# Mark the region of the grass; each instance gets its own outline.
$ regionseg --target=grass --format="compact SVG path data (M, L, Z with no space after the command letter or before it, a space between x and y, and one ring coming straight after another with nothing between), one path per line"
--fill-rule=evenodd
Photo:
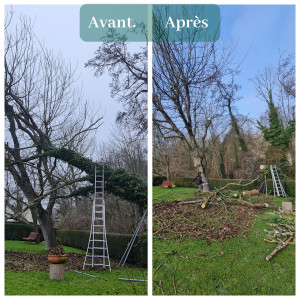
M187 188L177 187L169 189L170 188L160 187L153 187L153 202L155 203L167 201L183 200L184 199L191 198L195 197L194 193L197 189L196 187L194 188Z
M145 295L146 291L145 283L134 283L134 285L128 282L122 281L118 281L118 278L137 278L142 279L140 270L132 270L120 269L116 270L99 272L95 271L88 271L89 274L97 276L97 278L94 278L73 272L69 271L65 273L65 280L61 281L49 280L49 273L36 271L16 272L10 270L6 270L5 275L5 295L136 295L134 294Z
M45 245L44 243L40 243L40 244L16 241L5 241L5 250L8 251L20 252L35 253L47 253L47 250L45 250ZM85 254L85 251L83 250L70 247L64 246L64 250L67 254L71 252L81 254Z
M20 272L9 270L5 270L5 295L137 295L147 295L147 284L138 282L132 283L124 281L119 281L118 278L125 278L146 279L147 275L145 269L131 268L113 268L111 272L107 270L103 271L87 271L86 273L96 276L97 278L87 276L70 271L65 271L65 280L61 281L49 280L49 272L33 271L26 271ZM5 249L8 251L24 252L41 253L47 253L43 244L32 244L16 241L5 241ZM64 247L66 252L73 252L81 254L86 252L81 250L69 247Z
M215 241L210 243L201 240L177 239L159 240L153 239L153 295L160 295L273 295L295 295L295 245L290 245L280 252L270 261L266 261L265 257L277 246L264 242L264 229L272 229L265 223L273 221L274 216L267 213L271 211L262 210L260 214L255 216L253 228L246 239L240 237L232 238L224 242ZM180 188L180 195L186 194L190 197L194 189L190 189ZM154 198L158 198L163 197L163 191L154 189ZM279 204L283 199L274 199L275 204ZM168 197L166 201L172 201ZM178 200L173 193L175 200ZM177 192L177 187L173 192Z

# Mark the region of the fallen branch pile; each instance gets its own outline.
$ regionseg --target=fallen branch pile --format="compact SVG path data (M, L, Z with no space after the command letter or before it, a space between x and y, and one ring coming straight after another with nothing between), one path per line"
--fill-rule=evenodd
M294 245L295 241L295 220L291 220L286 218L284 218L281 216L280 220L275 223L267 223L269 226L274 227L274 230L268 230L266 229L264 230L267 234L266 238L263 240L269 243L277 243L277 245L275 249L267 256L266 255L266 260L268 261L274 257L279 251L283 249L288 245L293 243Z
M247 206L253 208L278 208L276 207L269 207L268 203L253 203L243 199L246 197L259 194L259 191L255 190L250 191L246 192L238 193L230 191L229 188L232 186L246 187L257 181L261 179L261 175L256 178L250 182L246 184L236 183L229 183L223 187L219 188L208 196L204 198L191 201L182 202L182 204L188 204L201 203L201 207L204 209L209 205L223 204L225 207L227 203L228 204Z

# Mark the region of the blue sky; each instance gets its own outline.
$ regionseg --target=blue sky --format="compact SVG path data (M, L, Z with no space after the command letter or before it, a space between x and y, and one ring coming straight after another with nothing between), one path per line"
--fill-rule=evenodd
M257 99L257 94L253 85L249 79L254 77L257 72L263 70L264 66L270 64L276 65L279 57L279 51L289 53L295 53L295 6L291 5L221 5L220 8L222 20L221 27L221 35L224 40L229 41L233 39L238 39L236 51L236 58L237 62L242 60L247 53L247 55L241 67L241 72L238 81L242 88L239 94L243 98L238 105L239 111L244 114L249 114L250 117L255 118L259 117L266 108L265 103Z
M254 77L256 73L264 68L268 64L276 64L279 56L279 51L295 52L295 6L291 5L220 5L222 21L221 26L221 38L228 42L233 39L238 40L236 51L236 62L240 62L248 51L248 53L241 67L241 72L238 81L242 88L239 93L242 98L237 106L240 112L252 118L258 118L266 109L265 103L257 99L256 92L249 79ZM107 75L100 78L95 78L91 69L84 68L84 64L92 57L99 44L95 42L83 42L79 36L79 5L19 5L13 7L17 14L22 13L35 19L35 33L40 39L44 40L47 47L61 53L66 60L77 66L77 70L80 77L78 84L82 85L84 95L93 105L97 110L98 106L104 115L104 123L99 132L101 139L107 139L111 128L120 105L110 97L110 90L108 86L110 79Z

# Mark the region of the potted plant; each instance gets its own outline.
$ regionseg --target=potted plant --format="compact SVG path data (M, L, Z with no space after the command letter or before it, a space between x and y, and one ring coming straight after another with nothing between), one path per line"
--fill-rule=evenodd
M66 262L67 258L67 254L64 252L63 245L58 245L60 246L53 247L49 249L48 260L49 263L54 264L62 264Z

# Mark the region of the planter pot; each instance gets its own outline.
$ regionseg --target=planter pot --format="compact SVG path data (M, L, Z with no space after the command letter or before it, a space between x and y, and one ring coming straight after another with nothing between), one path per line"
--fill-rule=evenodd
M52 264L61 264L65 263L67 259L67 255L65 254L61 255L48 255L48 262Z

